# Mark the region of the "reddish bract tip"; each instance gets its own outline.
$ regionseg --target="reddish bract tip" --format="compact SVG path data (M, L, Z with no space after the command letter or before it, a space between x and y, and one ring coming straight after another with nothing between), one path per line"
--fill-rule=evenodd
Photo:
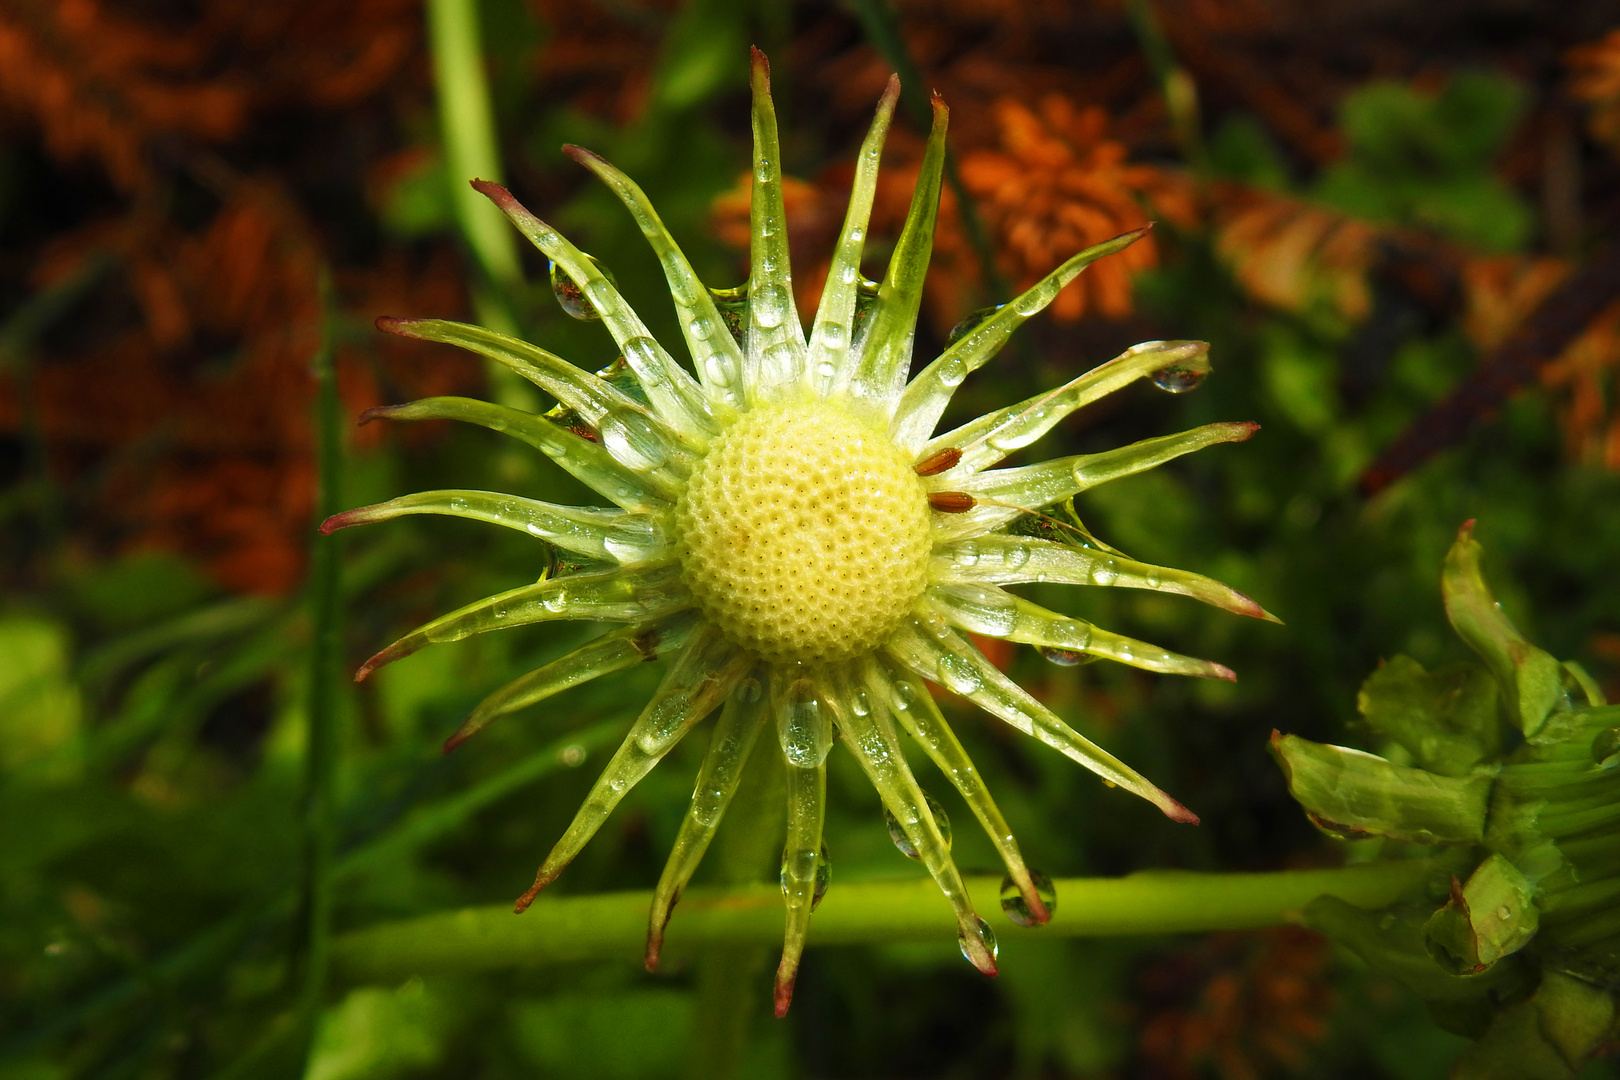
M1476 523L1476 519L1470 518L1462 524L1459 530L1458 538L1462 540L1470 539Z
M372 656L358 669L354 677L355 682L361 682L374 671L416 650L399 648L399 643L396 642Z
M755 46L750 45L751 75L761 75L768 85L770 74L769 60L765 54Z
M1210 677L1236 683L1237 677L1234 671L1224 665L1214 664L1213 666L1216 670L1211 673Z
M777 1018L785 1017L790 1007L796 980L796 972L792 975L785 977L779 972L774 989L774 1011Z
M512 194L500 184L480 179L473 179L468 182L478 192L491 200L504 212L512 208L521 209L520 205Z
M1201 823L1198 816L1180 803L1167 795L1163 797L1167 805L1161 805L1160 809L1168 818L1179 823L1197 825Z
M331 516L321 523L318 531L323 535L330 535L334 532L353 524L352 517L355 511L346 511Z
M550 882L552 878L537 878L536 882L521 896L514 902L514 914L521 914L528 909L540 893Z
M892 73L889 78L884 91L880 99L879 110L886 108L892 109L897 101L901 90L901 82L897 73Z
M589 167L592 162L606 163L604 158L590 150L573 144L566 144L561 148L563 153L576 161Z

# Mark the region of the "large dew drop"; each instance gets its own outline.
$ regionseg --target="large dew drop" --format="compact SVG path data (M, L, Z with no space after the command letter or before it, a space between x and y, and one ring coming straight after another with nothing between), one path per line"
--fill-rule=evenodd
M995 305L974 310L962 318L948 333L946 341L947 348L966 336L1000 310L1005 305Z
M818 854L815 875L815 882L811 902L812 911L819 906L829 887L831 874L830 859L826 845L823 843ZM787 895L790 891L789 877L792 866L792 859L784 859L780 875L780 882L783 893Z
M907 857L915 861L920 861L921 857L917 849L911 842L901 822L885 806L884 813L889 835L898 850ZM924 791L924 796L928 809L934 820L947 851L951 848L952 841L952 830L947 814L939 802L931 795Z
M995 935L987 922L981 917L974 916L979 937L985 949L993 960L997 959L999 955L999 948ZM964 933L959 930L959 948L963 957L972 963L973 959L969 945Z
M999 893L1002 909L1009 919L1018 925L1027 927L1039 925L1012 876L1008 875L1003 878ZM1046 909L1049 916L1055 912L1057 898L1054 884L1048 875L1031 867L1028 872L1037 896Z
M1207 368L1202 370L1197 368L1179 365L1173 365L1153 372L1151 378L1155 386L1169 393L1180 394L1194 389L1200 385L1208 373Z
M602 316L586 295L584 289L555 262L551 261L549 265L549 278L554 295L564 311L573 318L585 321L599 320ZM584 257L610 281L616 286L616 280L610 271L593 257L588 254Z

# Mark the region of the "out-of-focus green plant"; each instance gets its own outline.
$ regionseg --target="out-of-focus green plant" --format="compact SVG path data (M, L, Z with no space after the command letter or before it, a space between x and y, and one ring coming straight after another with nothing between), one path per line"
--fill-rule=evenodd
M1615 980L1620 976L1620 714L1578 665L1560 662L1527 641L1506 617L1485 584L1471 522L1463 527L1444 564L1442 587L1448 619L1479 659L1427 671L1410 657L1396 656L1366 680L1358 702L1367 730L1383 745L1383 756L1276 733L1271 744L1294 794L1320 829L1345 840L1381 838L1393 856L1445 846L1454 854L1452 877L1435 883L1439 896L1416 894L1379 911L1365 911L1338 898L1322 897L1307 908L1307 921L1422 997L1441 1026L1477 1039L1453 1070L1458 1080L1557 1080L1573 1076L1616 1032Z

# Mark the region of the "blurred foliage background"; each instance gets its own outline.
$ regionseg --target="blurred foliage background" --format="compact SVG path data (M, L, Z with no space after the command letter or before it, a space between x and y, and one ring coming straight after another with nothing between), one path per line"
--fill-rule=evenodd
M957 725L1035 864L1056 878L1162 867L1233 870L1337 865L1344 849L1310 828L1264 748L1272 728L1354 745L1356 687L1381 658L1403 652L1430 666L1462 656L1438 601L1438 567L1461 521L1476 517L1498 595L1527 636L1620 694L1620 32L1610 4L1524 0L894 0L828 4L732 0L359 0L351 5L220 0L9 0L0 19L0 1078L267 1076L300 1011L307 720L314 677L308 579L318 492L315 356L330 341L342 413L442 393L517 395L465 354L372 332L377 314L482 318L594 370L614 358L607 334L559 312L536 253L479 223L462 201L467 168L491 172L603 262L664 341L676 336L656 262L617 203L556 149L582 143L637 177L710 285L736 285L746 271L747 44L772 56L800 301L817 296L867 120L890 70L949 102L953 162L917 352L926 361L967 311L1006 299L1078 249L1154 218L1152 238L1088 272L961 393L947 424L1055 384L1145 338L1207 338L1217 371L1196 394L1118 393L1049 436L1040 457L1098 449L1212 420L1259 420L1260 437L1097 490L1078 507L1090 529L1136 558L1210 573L1254 596L1288 625L1251 624L1158 595L1081 591L1046 602L1238 670L1238 684L1179 681L1106 665L1056 667L1028 649L993 656L1076 725L1198 811L1201 828L1179 828L1031 743L968 719ZM763 1077L1436 1077L1461 1045L1394 984L1366 973L1307 930L1007 944L999 980L983 981L945 944L811 949L787 1020L767 1023L762 971L744 1075ZM426 651L337 696L332 738L333 931L518 894L653 682L639 670L495 727L448 759L437 748L483 694L582 636L571 626L532 627ZM325 990L307 1077L681 1076L702 1036L691 967L648 977L633 951L595 963ZM343 539L341 662L347 668L426 617L538 576L546 554L514 534L416 517ZM489 487L570 502L586 493L542 458L509 450L486 431L343 426L342 506L437 486ZM689 745L639 787L557 886L565 894L651 887L679 821L700 751ZM835 754L827 837L838 882L923 873L893 850L871 789ZM899 120L889 140L869 251L899 230L922 149L920 130ZM965 871L995 865L988 842L961 828L955 855ZM481 147L476 91L488 86L495 142Z

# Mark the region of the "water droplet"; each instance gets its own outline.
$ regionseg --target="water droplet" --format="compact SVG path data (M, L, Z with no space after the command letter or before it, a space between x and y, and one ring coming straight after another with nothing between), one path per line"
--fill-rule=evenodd
M957 547L953 560L957 565L968 567L976 565L980 560L980 553L977 545L971 542L964 542Z
M1151 378L1156 387L1169 393L1180 394L1194 389L1201 384L1208 373L1207 368L1201 370L1194 367L1179 365L1172 365L1153 372Z
M1119 578L1119 572L1112 559L1099 559L1093 567L1090 574L1093 584L1100 586L1110 586Z
M952 357L942 362L938 372L938 379L943 386L953 388L960 385L965 379L969 372L967 363L959 357Z
M692 338L699 341L707 341L714 332L715 328L712 320L699 316L691 319L688 324L688 330Z
M785 701L780 706L777 719L779 739L784 755L790 764L800 768L812 768L820 765L825 759L831 743L831 734L826 715L816 694L814 685L808 678L795 681L788 689Z
M855 243L861 243L864 239L864 229L858 227L850 230L849 235L849 240Z
M939 657L937 665L937 674L940 683L957 694L968 695L979 689L982 684L982 677L974 665L968 658L951 653L945 653Z
M1039 925L1025 900L1021 891L1011 875L1003 877L1000 889L1000 902L1003 910L1011 921L1025 927ZM1028 872L1036 894L1050 916L1056 909L1056 888L1049 876L1031 867Z
M585 295L585 291L556 261L552 261L548 271L551 276L551 291L564 311L577 319L588 321L602 318L595 305ZM593 267L603 272L603 276L611 282L615 279L611 271L592 256L585 256ZM595 282L590 294L604 300L608 295L608 288L604 282Z
M1018 618L1017 600L1009 593L993 587L966 587L953 593L953 598L962 610L962 618L971 620L971 629L975 632L997 637L1004 637L1013 630Z
M811 909L813 912L823 899L830 884L831 871L829 854L824 842L815 857L814 883L811 898ZM791 895L792 890L791 882L798 872L802 873L809 854L803 851L784 857L779 876L780 885L784 895Z
M758 701L762 692L761 685L758 679L749 677L742 680L734 690L734 694L738 700L744 703L752 703Z
M1015 310L1019 315L1030 317L1041 311L1047 302L1047 298L1037 292L1019 297L1015 302Z
M856 280L858 271L855 265L851 264L847 264L840 269L839 274L839 280L844 284L848 284L852 283Z
M763 158L756 159L755 176L758 182L763 183L768 183L772 177L772 162L767 158Z
M846 329L841 324L829 323L821 326L820 339L824 347L833 350L838 350L843 348L846 342Z
M1045 646L1040 646L1038 651L1045 659L1057 665L1069 667L1076 666L1094 661L1096 658L1086 652Z
M982 918L975 916L975 920L980 941L993 960L998 957L998 945L995 936L988 923ZM969 944L964 934L959 930L959 948L964 958L971 963L973 958Z
M649 404L649 399L641 382L626 356L621 355L608 365L598 370L596 375L630 398L645 406ZM638 360L650 359L646 350L646 344L652 343L650 338L633 338L626 342L627 349L634 349Z
M1607 764L1620 753L1620 727L1611 727L1599 732L1592 742L1592 755L1597 762Z
M902 713L909 709L914 702L917 691L911 682L896 682L893 687L893 692L891 696L891 706L896 713Z
M1003 305L995 305L974 310L962 318L947 334L946 347L953 345L971 332L1000 310Z
M865 690L856 690L851 697L851 709L855 715L863 717L869 715L870 709L870 702Z
M661 437L645 414L627 409L609 411L603 418L600 427L602 444L617 461L629 468L641 470L654 468L667 462L667 452Z
M782 325L786 316L787 299L785 291L778 285L766 285L757 290L751 299L751 313L753 322L765 329L772 329Z
M920 861L922 857L907 835L904 825L885 806L884 814L888 832L891 840L902 854L913 860ZM953 832L947 815L941 804L931 795L924 791L924 798L929 812L933 817L946 850L950 850Z
M1033 412L1023 415L1011 426L995 432L988 436L986 440L989 445L998 450L1008 452L1023 448L1033 442L1042 434L1039 424L1043 418L1040 413Z
M1513 914L1512 909L1506 905L1502 905L1496 912L1498 920L1510 920Z
M1009 569L1016 570L1021 568L1029 562L1031 554L1028 548L1021 546L1016 546L1003 549L1003 563Z
M587 751L581 744L571 743L558 750L557 759L560 764L566 767L575 768L583 764L587 756Z
M824 361L818 363L816 369L818 375L822 380L829 381L837 374L837 366L830 361Z
M720 387L727 387L732 385L736 382L737 376L736 367L733 361L727 356L717 352L709 355L706 359L705 365L711 382Z

